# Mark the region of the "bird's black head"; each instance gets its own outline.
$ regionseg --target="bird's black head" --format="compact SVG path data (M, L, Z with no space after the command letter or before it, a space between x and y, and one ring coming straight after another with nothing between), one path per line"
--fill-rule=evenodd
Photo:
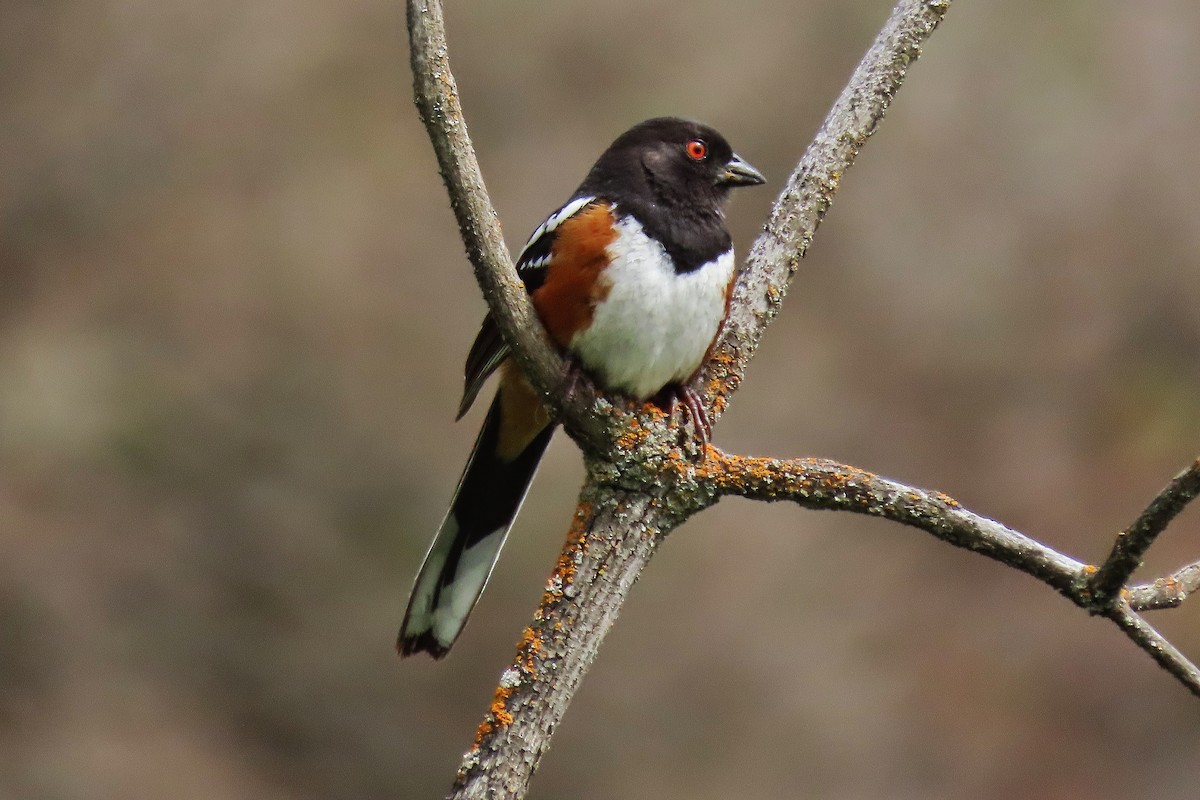
M709 209L718 212L730 188L763 184L765 180L757 170L737 156L723 136L712 128L700 123L679 118L663 117L642 122L619 136L599 158L578 193L606 197L619 203L630 200L671 209Z

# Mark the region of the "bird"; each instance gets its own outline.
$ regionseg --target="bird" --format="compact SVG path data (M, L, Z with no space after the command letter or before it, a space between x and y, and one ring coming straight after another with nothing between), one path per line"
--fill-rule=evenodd
M515 260L517 271L548 334L576 369L584 371L601 389L670 409L673 400L684 404L703 443L711 432L703 407L689 383L705 359L727 315L735 273L734 253L723 210L731 189L764 184L764 175L735 153L721 133L703 123L675 117L660 117L641 122L618 136L599 158L570 198L537 227ZM436 659L445 656L463 629L486 584L556 425L517 365L494 319L487 315L466 360L464 391L456 419L464 417L492 373L499 372L499 385L448 510L415 580L396 645L402 657L424 651Z

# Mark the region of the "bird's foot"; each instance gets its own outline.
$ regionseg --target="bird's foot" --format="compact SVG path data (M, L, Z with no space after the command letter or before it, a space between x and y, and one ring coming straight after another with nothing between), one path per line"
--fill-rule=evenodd
M663 390L662 398L667 401L662 407L670 409L674 404L683 406L691 420L693 429L702 449L710 443L712 432L712 428L701 397L690 386L681 384L668 387Z

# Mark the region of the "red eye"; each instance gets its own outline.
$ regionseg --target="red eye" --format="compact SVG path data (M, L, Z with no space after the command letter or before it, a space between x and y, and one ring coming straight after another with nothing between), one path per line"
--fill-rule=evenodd
M702 140L696 139L687 143L686 148L687 155L694 161L701 161L705 159L708 153L708 149L706 143Z

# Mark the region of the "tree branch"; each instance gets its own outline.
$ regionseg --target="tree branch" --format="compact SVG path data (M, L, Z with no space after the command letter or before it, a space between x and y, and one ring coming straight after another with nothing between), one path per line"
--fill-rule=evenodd
M1200 460L1199 458L1170 482L1148 506L1129 528L1118 535L1107 560L1090 579L1088 585L1095 608L1104 608L1112 603L1135 570L1140 566L1144 554L1175 517L1200 493Z
M616 490L590 482L584 487L567 539L530 626L524 630L513 664L502 674L492 704L456 776L450 798L523 798L533 773L608 629L614 622L633 583L650 560L666 532L683 521L649 495Z
M968 511L953 499L941 493L914 488L847 465L820 459L775 459L728 455L711 446L704 464L684 467L697 473L697 479L712 482L719 493L770 501L791 501L806 508L844 511L881 517L925 531L950 544L977 552L1040 579L1082 608L1095 611L1089 580L1096 572L1094 568L1074 560L1006 526ZM1191 692L1200 698L1200 671L1123 601L1101 611ZM1181 569L1200 572L1200 563Z
M1159 665L1176 678L1194 695L1200 697L1200 670L1140 616L1133 611L1126 602L1120 602L1105 612L1105 616L1112 620L1142 649L1151 655Z
M593 455L576 522L552 581L560 585L563 599L548 591L511 667L505 671L491 709L461 767L452 797L522 797L541 754L628 590L653 553L654 543L690 514L715 501L715 493L703 485L671 485L666 467L678 455L674 432L651 412L622 419L622 409L585 394L564 409L554 393L563 371L512 269L470 143L449 64L440 4L434 0L408 0L408 19L417 105L433 144L467 250L491 311L532 382L558 410L569 432ZM926 38L949 8L949 0L901 0L831 111L778 200L765 234L756 242L747 268L739 277L722 339L701 379L715 420L737 387L763 331L780 306L790 280L845 172L884 114ZM585 529L610 560L588 560L576 544ZM631 517L626 506L636 498L639 511ZM645 486L641 494L631 493L630 486Z
M491 313L529 380L549 407L554 408L573 437L601 448L612 439L608 421L612 414L596 413L592 406L598 401L592 387L582 380L570 400L565 402L559 389L566 374L562 359L546 335L508 253L497 214L488 195L460 105L457 84L450 69L441 2L437 0L407 0L407 17L415 102L434 149L467 254Z
M728 399L737 389L766 328L778 312L795 273L848 170L869 137L875 132L913 63L920 57L922 43L933 33L950 7L950 0L901 0L840 94L775 203L765 229L752 246L746 267L737 279L728 316L720 340L698 379L709 406L710 418L715 421L726 408Z
M1179 607L1188 596L1200 588L1200 561L1188 565L1167 576L1158 579L1148 584L1143 584L1128 588L1127 601L1132 609L1139 612L1174 608Z
M566 544L512 665L502 675L494 700L456 777L451 798L523 798L539 760L630 589L666 535L688 517L730 494L766 500L789 500L805 507L870 514L915 527L1033 575L1085 609L1106 615L1192 692L1200 695L1200 672L1134 611L1175 606L1200 585L1200 561L1150 585L1120 590L1157 535L1200 489L1200 462L1179 476L1119 539L1107 563L1097 571L997 522L972 513L944 494L916 489L852 467L817 459L780 460L734 456L687 441L680 446L677 427L651 406L632 409L585 386L564 404L557 390L564 376L563 362L546 337L509 258L471 146L449 66L440 3L435 0L407 0L416 103L432 141L469 256L491 312L529 378L584 450L588 475ZM778 311L792 279L844 175L883 116L925 41L949 8L950 0L900 0L792 174L734 287L730 311L720 339L697 381L714 420L724 411L768 325Z
M974 514L945 494L912 487L851 466L823 459L777 459L730 455L710 446L707 460L696 468L700 479L712 481L719 493L769 501L790 501L809 509L838 510L884 518L925 531L950 544L974 551L1034 576L1070 598L1077 593L1074 583L1088 567L996 521Z

